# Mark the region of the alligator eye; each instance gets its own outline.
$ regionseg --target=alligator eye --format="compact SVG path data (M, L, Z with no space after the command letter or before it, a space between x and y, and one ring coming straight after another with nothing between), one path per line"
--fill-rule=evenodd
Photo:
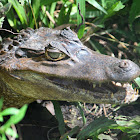
M67 55L62 52L54 48L46 48L45 53L45 55L48 60L57 61L62 59L66 57L66 56Z

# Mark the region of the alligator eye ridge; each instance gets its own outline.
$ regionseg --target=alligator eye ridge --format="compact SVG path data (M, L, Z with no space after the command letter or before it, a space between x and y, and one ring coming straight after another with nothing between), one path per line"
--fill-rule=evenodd
M78 58L84 58L85 56L89 56L89 54L87 50L83 49L82 49L78 51L76 55L77 55Z

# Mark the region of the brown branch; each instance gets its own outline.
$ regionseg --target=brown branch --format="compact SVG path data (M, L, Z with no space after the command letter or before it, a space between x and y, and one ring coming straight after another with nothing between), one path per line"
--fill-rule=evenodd
M15 33L9 30L5 29L3 29L1 28L0 30L4 31L9 32L16 35L20 34L22 33Z
M81 14L80 5L78 2L78 8L79 14L81 17L82 21L78 26L76 30L77 33L78 31L83 24L84 26L85 21L83 15Z
M46 11L46 14L52 23L55 24L55 21L54 20L48 11Z
M31 9L33 17L35 24L36 29L38 29L37 23L36 20L33 9L30 2L29 1L29 5Z

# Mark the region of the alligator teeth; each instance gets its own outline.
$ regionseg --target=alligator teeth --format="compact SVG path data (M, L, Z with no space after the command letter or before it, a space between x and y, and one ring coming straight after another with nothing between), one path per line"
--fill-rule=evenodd
M122 86L122 84L118 82L115 84L118 86Z
M111 83L115 85L116 83L114 81L110 81L113 82Z
M125 104L127 101L125 97L124 102Z
M135 98L134 93L131 98L133 100Z
M93 88L97 87L95 86L97 85L93 83Z
M139 94L139 90L137 88L136 92L137 96Z

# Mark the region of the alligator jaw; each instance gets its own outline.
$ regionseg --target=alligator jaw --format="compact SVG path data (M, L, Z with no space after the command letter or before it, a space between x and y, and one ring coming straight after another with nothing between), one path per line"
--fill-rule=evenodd
M47 79L51 80L49 81L51 82L60 88L64 89L65 90L69 90L76 94L77 94L77 92L82 94L89 95L89 98L93 99L92 96L93 96L95 101L91 100L86 100L86 95L84 102L99 103L103 103L119 104L130 103L136 101L139 96L139 94L138 96L139 91L135 89L135 91L132 87L132 84L126 83L122 83L111 81L113 82L101 83L93 83L88 81L80 80L72 80L59 78L49 77L47 75Z

